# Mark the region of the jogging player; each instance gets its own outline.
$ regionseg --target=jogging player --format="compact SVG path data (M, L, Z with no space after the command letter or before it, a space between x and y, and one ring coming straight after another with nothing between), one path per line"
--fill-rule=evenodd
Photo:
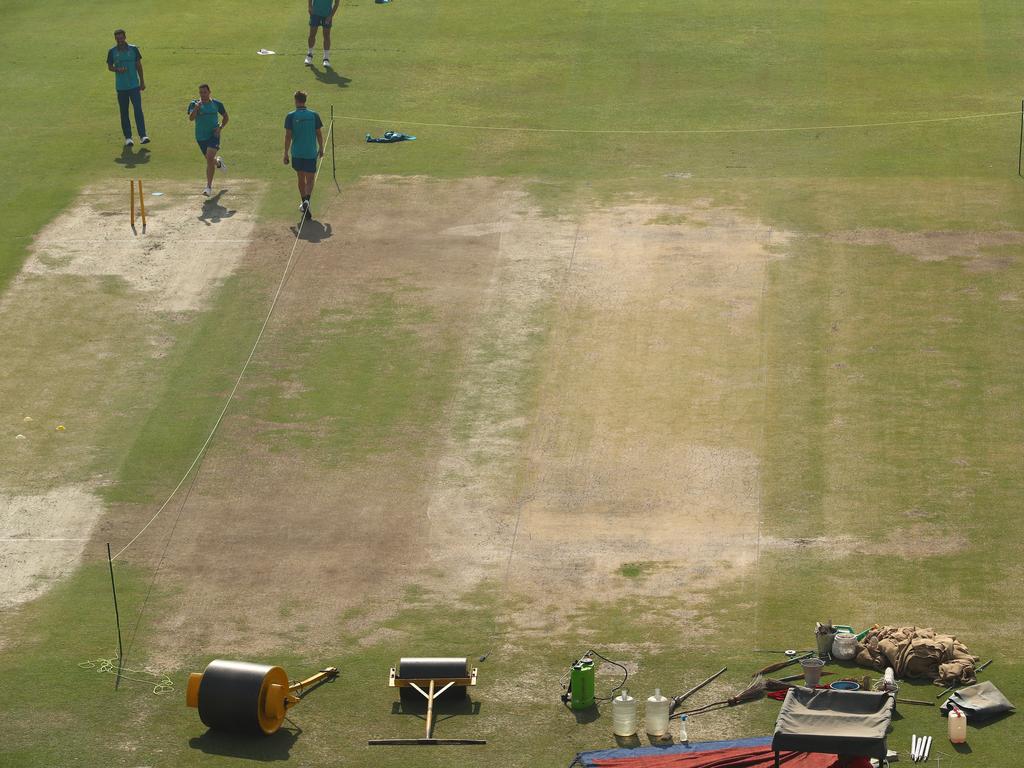
M331 29L334 17L340 5L340 0L307 0L308 4L309 22L308 50L304 62L306 66L312 66L313 60L313 52L316 41L316 34L318 26L323 28L323 60L322 64L324 68L330 68Z
M228 124L229 116L222 102L211 98L210 86L204 83L199 86L199 98L191 101L187 109L189 120L195 122L195 135L197 143L206 160L206 186L202 193L207 196L211 195L213 178L216 169L226 170L226 165L218 153L221 145L221 131Z
M301 200L300 209L306 217L311 217L310 200L315 180L318 157L324 157L324 143L321 118L316 112L306 108L307 94L301 90L294 93L295 110L287 114L284 125L285 130L283 163L287 165L289 161L289 152L291 152L291 164L297 175L297 181Z
M141 91L145 90L143 66L141 60L142 56L137 46L127 43L125 30L117 29L114 33L116 45L108 50L107 63L108 70L115 73L115 86L118 100L122 130L125 138L124 146L130 147L134 144L128 110L129 102L133 105L136 127L140 135L141 144L148 144L150 140L146 132L141 100Z

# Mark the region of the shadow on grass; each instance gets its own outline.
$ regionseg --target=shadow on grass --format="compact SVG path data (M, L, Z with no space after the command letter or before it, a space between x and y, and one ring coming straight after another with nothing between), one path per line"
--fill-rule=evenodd
M227 208L220 204L220 199L227 190L222 190L214 196L205 200L202 207L202 212L198 217L200 221L209 226L231 217L235 215L236 211Z
M125 146L118 157L114 157L114 162L122 165L127 168L132 168L142 164L148 163L150 159L150 149L143 147L136 153L133 147Z
M473 738L472 733L437 733L438 725L443 722L461 716L477 716L480 711L480 702L474 701L467 695L451 697L443 696L436 700L433 709L433 736L437 738ZM422 720L425 728L427 705L426 699L420 696L416 698L406 694L401 701L393 702L391 715L408 716ZM425 731L421 728L421 732L415 734L414 738L422 737Z
M298 225L291 227L292 233L296 235L302 240L313 243L318 243L332 236L331 224L316 221L315 219L310 218L301 223L301 230Z
M290 760L290 751L303 731L288 720L292 728L283 728L270 736L234 734L208 730L200 736L191 738L188 743L190 747L210 755L224 756L266 762Z
M585 709L579 710L570 710L578 724L586 724L594 722L600 718L600 713L596 704Z
M336 72L332 69L317 69L315 66L310 68L317 80L321 83L345 89L352 80Z

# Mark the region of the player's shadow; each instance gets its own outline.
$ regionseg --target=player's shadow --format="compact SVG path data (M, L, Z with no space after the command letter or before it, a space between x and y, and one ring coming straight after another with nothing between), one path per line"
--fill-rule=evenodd
M150 159L150 149L143 147L136 152L133 147L125 146L119 156L114 158L114 162L122 165L127 168L132 168L142 164L148 163Z
M233 217L237 211L226 207L220 204L220 199L227 190L222 190L215 195L205 200L203 204L201 213L197 218L208 226L218 223L225 219Z
M301 240L313 243L318 243L333 236L332 229L329 223L319 222L312 218L308 218L299 225L293 225L290 230Z
M342 75L331 69L318 69L314 66L310 68L318 81L326 85L330 85L345 89L351 81L351 79Z

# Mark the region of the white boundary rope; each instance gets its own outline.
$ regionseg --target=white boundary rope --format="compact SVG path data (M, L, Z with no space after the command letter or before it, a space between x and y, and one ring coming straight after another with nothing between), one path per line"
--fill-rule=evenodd
M199 465L206 451L223 420L230 405L253 358L270 320L291 270L297 248L301 238L302 228L309 218L304 212L280 281L265 318L250 351L214 424L195 457L174 488L152 517L138 533L111 558L112 561L118 559L150 526L161 514L178 492L194 469ZM314 180L315 185L323 165L326 155L320 158ZM324 141L325 147L333 131L333 120Z
M571 134L682 135L764 133L798 132L891 127L993 118L1019 115L1020 111L1012 111L882 122L783 127L725 128L691 129L587 129L501 126L420 122L401 119L386 119L356 116L335 115L335 119L421 127L429 127L468 130Z

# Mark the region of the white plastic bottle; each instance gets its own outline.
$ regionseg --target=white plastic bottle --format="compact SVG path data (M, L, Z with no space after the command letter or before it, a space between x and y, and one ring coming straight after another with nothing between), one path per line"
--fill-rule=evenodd
M687 715L680 715L679 743L684 743L688 742L687 727Z
M629 695L627 690L623 689L621 694L613 699L612 706L613 733L617 736L624 737L635 736L637 729L637 701Z
M670 702L668 698L661 695L660 688L656 688L655 693L647 699L645 711L645 730L650 736L661 737L667 733L669 728L669 710Z
M967 738L967 718L964 712L958 708L951 708L947 715L948 733L951 743L956 744L966 743Z

